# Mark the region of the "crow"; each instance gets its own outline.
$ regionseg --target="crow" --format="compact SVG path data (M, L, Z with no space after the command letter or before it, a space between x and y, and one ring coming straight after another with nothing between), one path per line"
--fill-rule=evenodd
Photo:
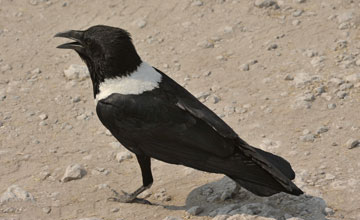
M124 29L102 25L97 25L84 30L73 30L57 33L54 37L68 38L74 41L57 46L57 48L74 49L88 67L93 86L93 93L96 105L96 112L101 122L122 145L135 154L141 170L143 183L141 187L132 193L116 194L116 201L129 203L145 201L136 197L145 190L151 187L153 180L151 169L151 158L174 164L186 166L207 172L224 174L249 191L259 196L269 196L281 192L299 196L304 193L291 181L295 178L295 174L290 165L285 159L249 145L243 140L220 118L185 89L160 70L143 61L138 54L132 42L130 34Z

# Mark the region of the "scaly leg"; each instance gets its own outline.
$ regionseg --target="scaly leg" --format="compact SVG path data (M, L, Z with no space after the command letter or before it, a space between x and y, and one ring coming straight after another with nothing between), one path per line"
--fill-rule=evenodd
M107 200L118 202L127 203L134 203L151 204L150 202L144 199L137 198L137 196L145 190L150 188L153 182L153 179L151 171L151 161L149 156L136 154L137 159L141 169L143 182L143 185L132 193L127 193L123 191L122 190L123 195L120 195L119 193L112 189L112 190L116 197L112 197Z

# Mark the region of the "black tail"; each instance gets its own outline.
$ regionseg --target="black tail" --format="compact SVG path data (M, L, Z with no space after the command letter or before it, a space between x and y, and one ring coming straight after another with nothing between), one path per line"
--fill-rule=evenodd
M231 158L233 166L235 163L237 167L233 167L229 172L224 173L227 175L246 189L259 196L270 196L277 193L282 192L294 195L300 195L304 193L290 180L295 179L295 174L290 165L286 160L280 157L256 148L252 147L240 140L238 153L237 153Z

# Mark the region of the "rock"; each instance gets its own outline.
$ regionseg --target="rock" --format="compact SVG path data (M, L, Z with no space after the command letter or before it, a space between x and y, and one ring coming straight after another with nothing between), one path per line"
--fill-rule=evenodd
M43 113L44 114L40 114L39 117L41 120L46 120L48 118L47 114Z
M327 108L328 106L328 110L329 108L331 110L336 108L336 104L335 103L332 103L328 104Z
M119 210L121 209L117 208L113 208L109 211L113 213L120 211Z
M6 202L15 201L35 201L34 197L28 192L16 185L10 185L12 186L8 187L6 191L1 195L0 200L0 204L2 204Z
M297 17L301 16L304 11L300 9L298 9L294 11L292 15L294 16L292 17Z
M303 3L307 0L294 0L295 3Z
M42 210L44 213L49 214L51 212L51 208L49 207L46 207L42 208Z
M233 28L230 26L225 26L224 29L224 33L232 33L233 32Z
M349 82L355 82L360 81L360 73L355 73L357 74L353 74L345 77L345 80Z
M329 215L334 215L335 214L334 210L328 207L327 206L324 210L324 214L328 216Z
M175 216L167 216L163 219L161 220L184 220L182 218Z
M330 129L326 126L322 126L317 129L316 134L321 134L326 132Z
M338 86L344 83L344 80L337 78L332 78L328 81L331 83L337 86Z
M278 45L274 43L272 44L270 44L267 49L268 50L274 50L278 48Z
M312 76L307 73L302 72L298 73L297 73L294 78L294 82L296 87L300 88L315 81L319 81L320 77L316 75L314 75Z
M204 49L208 48L212 48L214 47L214 43L213 42L208 40L205 40L200 42L196 45L202 48L206 48Z
M138 19L136 22L137 27L141 29L144 28L147 24L147 22L143 19Z
M12 66L8 64L6 64L4 65L0 68L1 73L2 72L4 72L12 70Z
M360 145L360 141L356 139L352 138L350 139L345 143L345 147L349 149L352 149Z
M133 157L131 153L127 151L122 151L124 152L120 152L116 154L116 161L120 163L125 160L130 159Z
M112 148L118 150L116 149L121 149L122 144L121 146L120 142L116 141L114 142L109 143L109 144Z
M345 83L343 84L338 88L342 91L347 90L352 88L355 86L351 83Z
M242 64L240 68L241 68L241 70L245 71L249 71L250 67L249 69L249 64Z
M75 80L75 79L80 81L90 77L89 71L88 71L87 67L83 65L71 64L68 69L64 70L64 74L67 79L70 80Z
M292 25L296 26L300 24L301 22L302 21L296 19L292 21Z
M199 0L195 0L194 3L193 1L191 5L194 6L202 6L203 4L203 2Z
M299 139L304 142L314 142L315 138L315 135L313 134L308 134L303 136L302 137L301 135Z
M63 182L67 182L73 180L80 179L84 176L86 175L86 171L81 165L77 164L72 164L67 167L64 175L61 180Z
M36 68L30 72L32 73L30 74L40 74L41 72L42 71L38 68Z
M342 13L337 16L337 20L339 24L342 23L350 21L353 17L353 12L349 11Z
M257 7L261 8L265 8L274 7L276 9L280 8L279 7L276 1L274 0L255 0L254 5Z
M196 216L202 212L203 212L203 208L202 208L199 206L194 206L192 207L186 211L187 213L191 215Z
M340 91L336 93L337 97L341 99L344 99L348 94L348 93L344 91Z
M321 56L317 56L319 57L314 57L311 61L310 63L315 67L319 66L325 59L325 57Z

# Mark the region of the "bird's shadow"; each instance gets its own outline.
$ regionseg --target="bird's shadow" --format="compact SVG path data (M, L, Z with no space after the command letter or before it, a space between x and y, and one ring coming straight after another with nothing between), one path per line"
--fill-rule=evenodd
M231 216L237 215L244 216L259 216L284 220L293 217L297 217L301 219L308 220L316 219L319 220L325 220L327 219L324 211L326 207L326 203L322 198L309 195L294 196L283 193L276 194L270 197L258 197L244 189L236 190L236 183L229 178L225 177L221 179L201 186L191 191L187 197L185 206L172 206L160 205L169 210L187 210L195 206L199 206L202 210L198 215L211 217L220 216L219 219L226 219Z

